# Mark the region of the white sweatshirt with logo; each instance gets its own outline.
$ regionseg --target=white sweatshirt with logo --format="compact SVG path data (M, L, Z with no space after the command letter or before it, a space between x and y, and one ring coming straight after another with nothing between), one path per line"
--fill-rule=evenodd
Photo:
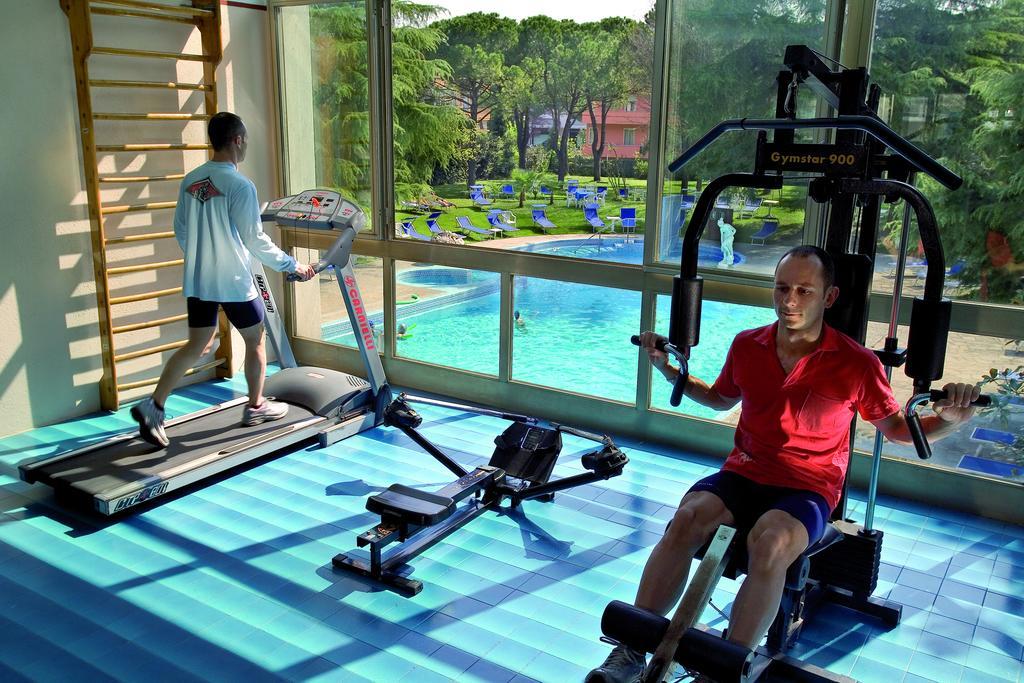
M297 261L278 247L263 231L255 185L238 171L233 163L209 161L186 175L182 182L174 218L174 233L184 254L183 295L216 302L245 302L257 297L250 267L250 254L272 270L294 272Z

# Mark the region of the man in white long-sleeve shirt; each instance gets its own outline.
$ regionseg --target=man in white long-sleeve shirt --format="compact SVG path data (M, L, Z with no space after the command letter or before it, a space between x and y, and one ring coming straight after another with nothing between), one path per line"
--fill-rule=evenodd
M244 160L247 148L247 132L241 119L235 114L221 111L210 118L208 133L214 152L212 159L186 175L182 182L174 219L175 236L184 254L183 294L187 299L189 339L168 361L152 396L133 407L131 413L139 424L141 437L160 448L169 444L164 429L164 403L179 380L209 348L216 336L218 308L223 308L230 322L239 332L245 344L245 374L249 391L249 402L244 411L242 424L251 425L282 418L287 412L287 405L268 400L262 394L266 363L263 328L264 308L255 288L249 263L251 255L276 271L294 273L306 281L314 275L313 267L298 262L279 248L263 231L255 184L236 170L238 163Z

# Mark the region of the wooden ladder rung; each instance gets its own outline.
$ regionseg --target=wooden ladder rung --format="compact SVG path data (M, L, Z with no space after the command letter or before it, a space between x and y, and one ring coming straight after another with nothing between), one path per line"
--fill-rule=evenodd
M188 318L187 314L181 314L179 315L138 323L117 326L112 328L112 333L117 334L162 326L185 320Z
M186 339L181 341L168 343L136 351L128 352L123 354L115 355L114 362L120 362L150 355L154 355L169 350L180 348L188 344ZM219 339L221 333L215 333L214 338Z
M198 19L192 16L160 14L159 12L143 9L104 7L96 6L90 9L92 14L99 15L125 17L156 20L188 24L194 25Z
M180 180L184 178L185 173L170 174L155 176L115 176L111 175L105 176L97 176L100 183L123 183L146 182L160 182L165 181Z
M140 301L178 294L182 292L182 287L178 287L132 295L126 295L118 297L112 297L108 300L110 305L114 305Z
M171 151L208 150L212 149L211 144L173 143L130 143L132 144L112 145L96 145L97 152L123 152L146 151Z
M128 273L141 272L183 265L184 259L170 260L172 261L157 262L125 266L110 267L106 270L108 275L116 275Z
M118 48L102 46L92 48L92 54L98 54L115 56L136 57L191 61L206 62L214 62L213 58L208 55L142 50Z
M123 391L138 388L158 383L159 377L155 378L122 384L117 384L117 391ZM218 359L193 368L185 372L184 375L188 376L206 371L215 368L224 364L225 359Z
M95 120L145 121L202 121L210 119L210 115L206 114L172 113L102 113L98 112L92 115Z
M140 9L154 10L169 13L197 17L211 16L214 12L209 9L200 8L181 5L173 5L157 2L148 2L144 0L92 0L91 6L94 7L101 5L111 5L129 7Z
M167 231L129 235L120 237L106 238L104 241L106 246L121 244L172 238L175 237L174 231Z
M178 203L175 201L164 201L160 202L154 202L139 204L103 206L100 213L104 215L122 213L148 211L175 208Z
M93 79L88 82L93 87L130 88L175 89L180 90L212 91L212 86L205 84L198 84L184 83L169 81L144 81L124 80L102 79Z

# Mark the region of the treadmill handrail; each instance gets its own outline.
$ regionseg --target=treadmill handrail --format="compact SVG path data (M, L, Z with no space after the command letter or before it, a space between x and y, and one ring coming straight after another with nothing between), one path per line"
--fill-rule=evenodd
M864 115L840 115L836 117L801 119L761 119L743 118L722 121L670 163L667 169L674 174L724 133L733 130L794 130L826 128L840 130L858 130L867 133L905 159L914 167L927 174L952 191L962 186L963 179L877 118Z

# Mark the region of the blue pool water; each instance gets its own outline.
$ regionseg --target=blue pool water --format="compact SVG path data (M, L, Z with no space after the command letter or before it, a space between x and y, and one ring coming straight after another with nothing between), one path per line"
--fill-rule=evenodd
M552 243L547 242L524 246L518 250L529 252L616 262L641 264L643 260L643 240L635 238L631 239L593 236L589 238L576 240L564 240ZM699 244L698 263L702 266L712 266L722 261L722 250L712 244ZM733 265L742 264L746 260L741 253L734 251ZM670 258L679 259L679 253L666 255Z
M514 380L630 403L634 402L639 351L628 340L640 330L640 292L519 276L514 279L514 309L520 311L524 324L513 329L512 376ZM415 266L398 273L399 282L437 288L444 294L398 308L398 323L407 326L409 337L397 341L398 356L489 375L498 375L499 317L500 313L499 274L440 266ZM773 321L772 310L707 301L702 308L701 343L693 352L690 372L710 382L717 376L733 337L740 331ZM324 325L324 340L352 345L352 336L346 322ZM642 245L630 243L608 249L607 257L616 259L641 258ZM670 297L658 297L656 330L667 335ZM667 410L671 385L659 380L654 383L653 405ZM690 414L712 417L717 412L686 402L678 409ZM558 249L580 249L579 245L560 245Z

